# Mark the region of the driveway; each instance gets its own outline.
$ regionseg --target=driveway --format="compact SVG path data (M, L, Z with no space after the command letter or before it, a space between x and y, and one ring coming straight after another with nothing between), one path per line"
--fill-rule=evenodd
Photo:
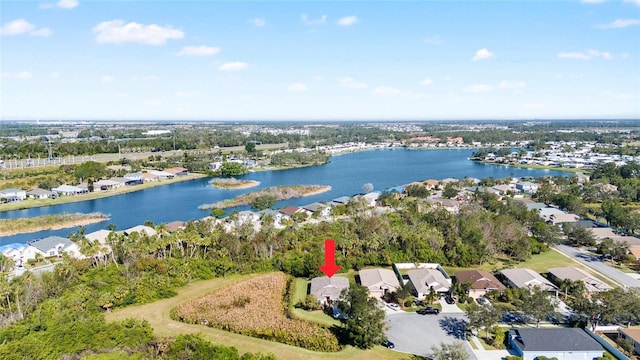
M463 341L470 355L475 358L471 348L468 344L465 337L466 325L466 315L457 313L441 313L438 315L420 315L415 313L403 312L398 312L386 316L387 329L386 334L389 340L395 344L395 350L408 353L425 356L431 355L431 350L432 346L439 347L441 343L452 343L456 341Z
M624 287L640 287L640 281L637 280L619 270L614 268L603 262L597 256L593 256L592 254L585 250L564 245L557 245L555 248L564 255L568 256L595 271L600 273Z

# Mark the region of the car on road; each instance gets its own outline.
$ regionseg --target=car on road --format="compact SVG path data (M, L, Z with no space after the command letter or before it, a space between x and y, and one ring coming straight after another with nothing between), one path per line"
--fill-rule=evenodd
M434 315L438 315L440 311L439 309L431 307L426 307L426 308L416 311L417 314L424 315L430 314Z
M392 303L388 303L387 306L388 307L392 309L397 311L400 310L400 306L398 304Z
M448 304L455 304L455 300L454 299L451 295L447 294L444 297L445 302Z
M388 340L386 340L382 342L381 345L387 348L391 349L395 348L395 344L392 342Z
M491 305L490 301L486 298L482 297L480 297L476 299L476 302L480 305L489 306Z

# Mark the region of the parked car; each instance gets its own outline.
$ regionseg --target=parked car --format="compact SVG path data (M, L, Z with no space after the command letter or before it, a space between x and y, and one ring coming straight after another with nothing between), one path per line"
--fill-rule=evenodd
M395 348L395 347L394 343L388 340L386 340L382 342L381 345L387 348L391 349Z
M423 315L429 314L438 315L440 311L439 309L431 307L426 307L426 308L418 310L416 313Z
M489 300L483 297L480 297L476 299L476 302L481 305L490 306L491 304Z
M455 300L454 299L451 295L447 294L444 297L445 302L448 304L455 304Z
M387 306L392 309L397 311L401 309L400 308L398 304L392 303L388 303Z

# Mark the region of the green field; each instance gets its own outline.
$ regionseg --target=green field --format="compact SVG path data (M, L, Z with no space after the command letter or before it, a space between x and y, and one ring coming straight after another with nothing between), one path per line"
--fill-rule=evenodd
M236 334L200 325L187 324L173 320L170 316L170 310L186 301L200 297L214 290L231 285L248 278L254 275L236 275L228 277L196 282L179 290L177 296L148 304L128 307L106 314L107 321L115 321L130 318L146 319L154 330L154 335L160 337L174 337L180 334L200 334L206 339L214 343L237 347L240 353L253 352L272 353L279 359L291 360L320 359L352 359L359 360L378 359L382 360L413 359L413 356L389 350L379 346L369 350L361 350L347 345L342 351L331 353L321 353L279 343Z

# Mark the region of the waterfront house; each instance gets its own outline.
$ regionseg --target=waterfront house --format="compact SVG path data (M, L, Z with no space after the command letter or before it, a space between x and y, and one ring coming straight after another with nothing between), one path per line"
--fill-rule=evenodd
M143 181L147 182L152 181L159 181L159 177L160 178L158 175L147 172L146 173L142 173Z
M122 185L121 183L110 179L103 179L105 180L100 180L93 183L94 189L95 190L100 190L104 191L113 189L118 187Z
M530 289L537 288L551 293L557 296L559 288L538 273L530 269L505 269L500 271L500 273L504 279L506 284L512 288L525 289Z
M143 174L139 173L129 173L122 176L126 179L130 182L126 183L132 185L138 184L142 184L144 182L144 178Z
M451 280L444 277L442 273L436 269L430 268L422 268L420 269L412 269L407 271L409 282L413 291L413 295L422 300L432 291L439 293L445 293L449 292L451 285Z
M171 179L175 176L173 175L175 174L164 171L156 170L149 170L148 173L152 174L157 176L159 180L164 180Z
M535 194L538 190L538 184L530 182L524 181L516 183L516 189L517 189L527 194Z
M27 197L30 198L38 200L46 199L51 198L55 198L57 197L57 193L49 190L39 189L41 188L36 188L34 189L26 192Z
M27 195L25 190L12 188L10 188L6 189L0 190L0 199L5 199L6 202L9 202L22 201L26 199ZM3 201L1 200L0 200L1 203Z
M185 223L182 221L173 221L166 224L165 225L165 230L166 228L167 232L172 233L180 229L183 230L186 228Z
M604 351L601 345L581 328L519 328L509 330L509 344L518 356L521 356L523 360L534 360L540 357L553 358L560 360L575 360L594 359L603 356Z
M345 196L341 196L343 197L336 198L332 200L332 205L334 206L343 204L344 205L348 204L351 200L351 197Z
M60 195L69 196L73 196L83 194L88 192L87 190L77 186L65 185L61 185L61 186L54 188L50 189L53 191L59 194Z
M331 303L338 300L342 291L349 288L349 280L346 278L338 276L333 276L330 278L326 276L313 278L311 281L310 292L313 295L325 306L331 305Z
M580 281L584 283L586 291L590 293L607 291L612 289L611 286L597 279L583 270L575 267L560 267L558 268L552 268L548 269L550 277L557 284L558 282L563 280Z
M157 235L157 231L153 228L148 226L142 225L138 225L133 227L132 227L123 231L123 232L126 236L130 236L133 232L141 234L139 235L153 236Z
M455 281L462 284L466 284L469 286L468 295L473 298L477 298L486 295L489 291L496 290L500 292L504 291L506 288L494 275L482 270L468 270L464 271L460 271L455 274Z
M303 206L302 209L303 210L310 216L314 214L315 213L317 213L319 218L325 218L329 216L330 214L330 207L324 204L317 202L311 204Z
M373 191L375 192L370 192L364 195L362 195L362 198L368 206L373 207L377 206L377 201L379 198L381 193L377 191Z
M278 211L271 209L265 209L258 212L258 213L263 223L264 223L264 219L266 216L270 216L273 220L274 227L278 228L282 228L281 222L283 218L283 214Z
M303 212L305 211L300 208L295 206L288 206L279 210L280 212L281 213L285 215L290 217L299 212Z
M65 253L75 258L82 258L84 257L80 252L78 245L66 238L55 236L51 236L45 238L28 242L27 247L23 254L25 260L36 258L36 253L46 257L61 256Z
M450 199L442 198L429 198L425 201L435 207L440 207L448 211L448 212L457 213L460 209L460 204L458 201Z
M370 296L372 297L381 298L388 292L396 292L401 288L400 284L393 270L376 268L377 269L364 269L359 271L359 276L361 285L367 288Z
M188 169L181 167L175 167L171 168L168 168L164 170L165 172L173 174L175 176L184 176L188 174Z

